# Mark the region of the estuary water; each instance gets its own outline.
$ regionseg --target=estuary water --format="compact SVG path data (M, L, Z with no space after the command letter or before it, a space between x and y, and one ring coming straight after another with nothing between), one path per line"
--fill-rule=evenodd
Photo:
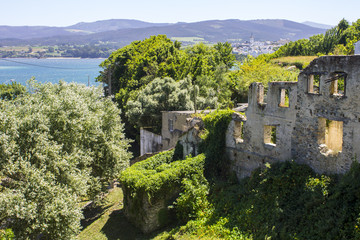
M0 84L5 83L11 83L11 81L15 81L24 85L33 76L38 82L43 83L51 82L52 83L57 83L61 80L68 82L74 82L92 86L97 86L100 84L94 80L102 69L98 66L105 59L79 59L57 58L42 59L26 58L13 58L1 59L0 57Z

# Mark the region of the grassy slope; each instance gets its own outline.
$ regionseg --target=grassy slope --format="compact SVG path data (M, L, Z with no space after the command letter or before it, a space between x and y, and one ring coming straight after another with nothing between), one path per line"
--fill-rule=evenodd
M302 69L306 67L310 62L316 58L318 57L316 56L287 56L289 57L284 57L276 58L271 60L272 63L277 63L282 65L283 66L294 66L294 65L300 69Z
M83 230L78 236L78 240L133 240L135 239L140 240L157 239L162 238L167 235L166 228L164 232L160 231L149 235L144 234L130 223L129 223L124 215L123 210L123 194L121 188L116 187L110 191L106 197L104 203L102 203L100 207L94 209L90 212L85 213L86 217L82 222ZM168 230L172 228L170 227Z

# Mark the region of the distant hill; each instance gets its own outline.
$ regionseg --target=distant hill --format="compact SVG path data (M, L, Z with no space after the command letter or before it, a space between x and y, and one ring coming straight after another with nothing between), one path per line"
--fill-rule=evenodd
M200 38L207 42L213 43L221 41L235 41L248 40L252 34L256 40L263 41L267 40L274 41L281 39L286 39L295 40L303 38L307 38L315 34L324 33L325 29L316 28L303 24L286 20L253 20L245 21L233 19L227 20L213 20L190 23L178 23L174 24L162 23L150 23L134 20L127 20L107 20L90 23L80 23L67 27L62 28L50 27L18 27L0 26L0 45L22 45L26 44L33 45L39 44L46 45L69 44L86 44L102 42L111 42L122 46L136 40L142 40L153 35L164 34L171 38L175 38L193 37Z
M104 20L93 22L87 23L83 22L67 27L68 28L72 29L76 29L90 32L95 33L107 31L117 30L122 29L143 28L151 27L156 26L164 26L171 25L168 23L151 23L137 20L119 19L112 19L110 20Z
M323 24L313 22L307 21L305 22L303 22L303 24L313 27L323 29L331 29L333 26L334 28L334 26Z

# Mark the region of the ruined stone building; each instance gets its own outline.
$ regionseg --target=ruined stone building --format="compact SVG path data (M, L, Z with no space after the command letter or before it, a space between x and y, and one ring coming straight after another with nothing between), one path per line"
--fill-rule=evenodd
M239 178L249 176L253 170L267 163L290 160L309 165L318 173L343 173L350 169L352 161L360 161L360 55L352 56L326 56L315 59L299 74L297 82L270 82L266 94L262 83L252 83L249 88L248 105L244 115L237 113L233 114L233 118L229 125L226 136L226 152L232 163L232 168ZM155 137L150 134L144 141L142 145L157 141L148 150L166 150L174 147L178 139L184 148L184 155L191 154L195 157L197 153L197 145L201 140L195 127L197 121L191 119L193 112L189 111L162 112L162 135Z
M275 82L269 83L267 94L265 102L263 85L259 83L252 83L249 89L249 103L245 117L239 114L234 114L228 129L226 143L228 155L232 163L232 168L239 178L249 176L252 170L263 165L267 162L271 163L279 161L291 160L308 165L319 173L343 173L350 169L352 161L359 161L360 151L360 56L325 56L314 60L299 74L297 82Z

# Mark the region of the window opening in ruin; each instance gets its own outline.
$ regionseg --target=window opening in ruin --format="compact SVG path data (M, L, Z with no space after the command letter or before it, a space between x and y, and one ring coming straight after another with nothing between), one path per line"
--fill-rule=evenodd
M276 139L277 141L276 134L276 126L266 125L264 127L264 142L265 144L276 145Z
M320 94L320 74L310 74L308 78L308 93Z
M264 94L265 96L264 90L264 86L262 85L258 85L257 90L257 103L262 104L264 103Z
M326 83L330 83L330 94L336 96L345 96L346 83L346 79L347 75L345 72L334 72L336 73L332 73L330 78L325 81Z
M287 89L280 89L280 100L279 107L289 107L289 90Z
M168 127L170 132L172 132L174 130L173 127L173 121L174 120L170 119L168 121Z
M325 118L320 117L318 121L319 125L319 131L318 142L320 146L320 152L326 155L331 154L336 154L342 151L343 137L343 122L341 121L330 120Z
M241 122L235 121L234 138L236 143L242 143L243 141L243 122Z

